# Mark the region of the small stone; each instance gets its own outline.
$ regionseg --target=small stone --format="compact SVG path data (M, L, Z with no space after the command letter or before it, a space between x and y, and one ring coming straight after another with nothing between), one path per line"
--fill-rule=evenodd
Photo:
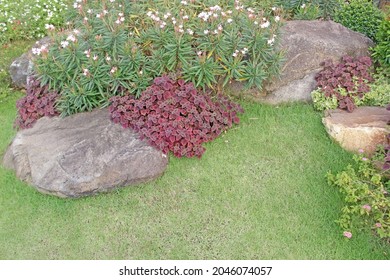
M34 55L31 48L29 51L13 61L10 66L9 71L13 86L17 88L26 88L27 82L28 77L33 73L33 69L34 65L32 60ZM42 46L42 45L46 45L50 44L51 40L49 37L46 37L36 42L33 48L38 48Z
M17 88L26 88L27 82L27 77L32 74L33 66L33 64L31 60L28 56L27 54L24 54L12 62L10 66L9 71L12 81L13 86Z

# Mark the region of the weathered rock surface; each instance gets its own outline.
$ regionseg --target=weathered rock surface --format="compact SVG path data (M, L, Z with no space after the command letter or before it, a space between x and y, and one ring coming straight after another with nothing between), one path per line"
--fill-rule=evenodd
M378 144L386 144L386 135L390 132L387 123L390 119L390 111L387 111L386 108L378 107L359 107L351 113L339 109L327 111L325 117L323 118L323 122L329 135L341 145L345 149L352 152L356 152L360 149L364 149L364 151L371 155L375 150Z
M28 76L32 74L33 66L33 61L32 63L33 55L31 48L29 51L18 58L12 62L10 66L9 71L12 81L13 86L20 88L26 88ZM38 48L42 46L42 45L46 45L50 43L50 37L46 37L36 42L33 48Z
M13 86L17 87L18 88L26 88L27 82L27 78L32 72L33 68L33 64L31 60L28 56L27 54L24 54L18 58L14 61L12 63L9 70L12 81Z
M142 141L138 137L131 129L125 129L110 121L108 111L104 109L86 113L82 113L64 118L57 117L40 119L32 128L19 131L6 152L3 161L5 166L16 171L17 177L32 185L41 192L56 195L62 197L78 197L106 191L122 186L133 185L156 178L162 174L166 168L168 160L166 155Z
M281 77L268 82L265 86L265 92L267 95L261 99L272 104L290 101L311 101L310 92L316 88L315 75L323 68L319 65L327 59L332 59L337 62L344 55L358 56L369 55L368 48L374 44L370 39L359 33L352 31L341 25L332 21L309 21L300 20L298 21L288 21L281 31L280 47L285 51L285 61L282 66Z

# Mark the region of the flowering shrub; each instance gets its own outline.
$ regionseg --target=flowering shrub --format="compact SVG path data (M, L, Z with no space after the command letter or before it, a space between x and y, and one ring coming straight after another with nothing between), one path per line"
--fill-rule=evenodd
M209 6L203 1L114 1L83 0L74 2L67 31L58 37L47 53L38 51L35 62L36 69L43 83L60 92L61 96L57 106L63 115L67 115L101 106L107 105L110 97L121 94L125 91L139 97L154 78L169 73L174 73L179 77L192 82L196 87L220 89L233 80L244 82L249 87L255 86L261 88L264 80L278 73L281 53L274 48L281 20L278 8L262 10L245 6L238 0L233 4L229 1L222 1L221 6L213 5Z
M340 0L277 0L274 2L284 8L289 15L289 17L295 19L299 19L312 20L321 17L327 19L332 18L335 11L339 8L340 4Z
M362 99L365 93L369 92L370 88L368 83L373 81L371 65L372 67L372 60L368 57L353 58L349 56L344 56L339 64L336 65L330 60L323 62L324 69L315 76L319 90L313 94L314 101L319 100L318 91L323 92L323 96L332 104L334 104L334 98L338 99L337 100L338 107L352 112L356 107L355 103Z
M18 116L16 120L15 125L21 128L27 128L31 127L33 123L40 118L44 116L53 117L51 116L59 115L55 108L55 103L58 97L57 92L53 91L49 91L48 86L41 86L40 81L35 78L33 78L28 82L26 96L17 101Z
M147 13L152 27L141 35L141 39L148 47L144 51L152 54L152 60L158 63L153 67L161 73L179 70L183 73L183 78L187 81L192 81L196 87L213 87L217 82L221 82L223 86L233 80L245 81L248 87L256 86L261 89L263 81L270 76L278 73L279 59L279 53L275 52L273 46L275 42L280 19L278 8L274 8L267 12L253 7L246 7L236 0L234 6L224 8L218 5L200 9L197 7L198 3L191 4L190 1L181 1L182 5L178 11L167 11L163 12L151 11ZM195 8L197 14L192 14Z
M390 240L390 200L389 195L390 181L383 178L376 168L374 168L370 159L364 156L362 149L360 155L355 155L354 159L357 165L355 168L350 165L346 170L336 175L328 173L328 180L329 184L334 186L339 187L341 193L345 196L344 200L346 205L342 209L341 218L337 221L344 231L343 235L348 238L352 238L352 232L367 228L372 230L381 238Z
M187 83L183 80L173 80L166 76L154 78L153 85L149 87L144 91L139 99L135 99L133 95L116 96L111 98L111 104L109 108L112 120L126 128L130 127L137 131L153 145L165 153L172 151L175 156L180 157L184 156L189 157L201 157L205 150L202 144L214 139L234 123L239 123L238 112L244 112L240 106L229 101L226 97L220 96L216 101L212 101L211 97L207 94L198 92L192 83Z
M19 0L17 1L5 0L0 2L0 45L11 40L24 39L31 39L46 36L48 28L61 27L64 23L63 13L67 10L67 4L68 0Z

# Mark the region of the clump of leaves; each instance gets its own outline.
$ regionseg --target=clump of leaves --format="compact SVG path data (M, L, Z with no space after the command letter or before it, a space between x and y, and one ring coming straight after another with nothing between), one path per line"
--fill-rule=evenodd
M381 238L390 240L390 204L389 193L390 181L386 179L382 176L380 171L373 166L371 159L367 158L362 152L358 155L354 155L354 159L356 163L355 167L349 165L346 170L336 174L328 173L328 180L329 184L338 187L340 191L345 197L345 204L342 209L342 213L338 223L342 228L350 233L361 230L367 229L371 229Z
M336 12L334 18L335 21L357 32L364 34L373 40L376 40L376 34L381 21L382 21L384 16L381 10L374 5L372 1L368 0L352 0L350 1L346 1Z
M57 92L49 90L47 85L42 87L39 80L35 78L31 78L27 85L27 89L26 96L17 101L16 108L17 106L18 116L16 120L15 125L23 129L25 128L29 128L40 118L46 116L50 117L55 116L59 114L55 108L55 104L59 96Z
M326 98L336 97L338 102L338 107L341 109L345 109L351 112L356 108L355 101L363 98L364 94L370 91L370 87L368 83L373 81L372 72L372 60L368 57L363 57L355 58L348 56L344 56L339 64L334 64L332 60L328 60L323 63L324 69L316 75L317 86L323 93Z
M152 145L166 153L172 151L175 156L180 157L201 157L205 150L202 144L213 140L225 130L235 124L239 124L238 112L243 113L243 109L237 104L230 101L224 96L219 96L214 102L211 96L205 93L199 93L191 82L186 82L182 79L174 80L165 75L154 79L153 84L144 91L139 99L135 99L133 95L129 94L122 96L116 96L111 98L111 104L109 108L113 122L121 124L125 129L129 127L140 133L140 135L147 139Z
M390 81L386 76L385 74L378 74L374 75L375 82L369 84L370 88L370 91L364 94L363 98L359 100L355 100L357 106L375 106L386 107L389 103L390 105Z

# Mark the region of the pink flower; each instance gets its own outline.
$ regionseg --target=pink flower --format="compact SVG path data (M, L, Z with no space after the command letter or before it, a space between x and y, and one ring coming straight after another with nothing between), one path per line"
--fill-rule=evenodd
M364 154L364 150L363 149L359 149L358 152L362 154L363 152Z
M375 223L375 227L377 228L381 228L382 227L381 223Z
M366 204L367 205L363 205L362 208L368 211L368 212L371 211L371 206Z
M352 233L347 231L344 231L343 234L343 236L349 239L352 237Z
M367 161L368 159L365 157L362 158L363 161Z

